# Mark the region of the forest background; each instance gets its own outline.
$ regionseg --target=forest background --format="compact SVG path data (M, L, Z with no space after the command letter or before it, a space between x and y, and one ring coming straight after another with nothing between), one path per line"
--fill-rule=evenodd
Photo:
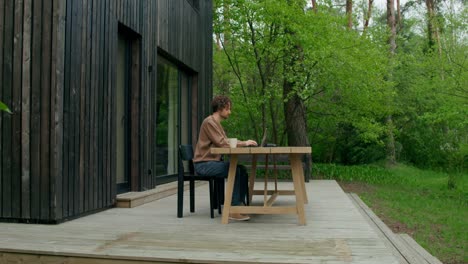
M223 123L228 134L242 139L253 138L260 142L264 129L268 129L268 142L280 145L312 146L313 154L308 160L312 166L312 178L328 178L337 180L345 191L356 192L394 232L408 233L420 244L444 263L468 263L468 232L466 228L468 216L468 30L468 14L464 0L381 0L214 0L214 93L230 95L233 103L231 118Z
M347 165L366 164L384 160L389 164L404 162L427 168L465 171L468 154L468 69L468 42L466 2L459 0L409 0L402 6L393 0L388 0L383 10L375 7L374 0L305 1L297 0L216 0L214 20L215 45L214 60L214 81L215 93L229 94L233 101L233 117L225 125L230 135L260 140L264 129L268 129L268 142L280 145L309 145L313 147L313 162L337 163Z

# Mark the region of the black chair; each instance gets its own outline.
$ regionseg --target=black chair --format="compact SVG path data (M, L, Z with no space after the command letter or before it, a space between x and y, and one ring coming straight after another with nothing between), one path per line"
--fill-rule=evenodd
M220 178L212 176L208 176L198 175L194 172L194 168L192 159L194 154L192 145L179 145L179 159L178 188L178 194L177 215L178 219L183 217L183 206L184 184L185 181L189 181L190 195L190 212L195 212L195 181L209 181L210 210L211 218L214 218L214 209L218 209L219 214L221 214L221 204L223 203L224 195L224 178ZM184 171L184 161L188 161L188 171Z

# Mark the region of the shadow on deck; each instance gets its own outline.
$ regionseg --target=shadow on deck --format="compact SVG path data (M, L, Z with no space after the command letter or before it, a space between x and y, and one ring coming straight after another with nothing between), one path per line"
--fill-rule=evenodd
M210 219L207 185L198 186L196 193L196 213L190 213L188 209L188 197L185 202L184 218L176 218L176 195L172 195L132 208L115 208L57 225L35 225L0 223L0 263L147 263L334 263L377 263L381 264L404 263L388 245L387 241L372 224L355 199L345 194L335 181L323 180L315 180L305 183L310 202L306 206L307 226L299 226L296 215L253 215L249 222L232 222L227 225L220 224L221 216ZM278 205L294 203L294 198L290 196L278 197ZM282 181L280 188L291 188L292 183ZM254 204L263 201L263 197L254 197Z

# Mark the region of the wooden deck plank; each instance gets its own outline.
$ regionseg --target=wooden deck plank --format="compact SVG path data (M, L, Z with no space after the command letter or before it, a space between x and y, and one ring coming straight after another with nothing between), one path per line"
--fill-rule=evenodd
M184 208L184 218L176 218L176 196L174 195L133 208L115 208L57 225L35 225L0 223L0 252L12 252L51 256L72 256L76 258L132 260L136 263L145 261L156 263L316 263L342 264L346 263L365 264L369 263L397 264L398 261L335 181L315 180L305 184L309 197L309 202L305 207L308 225L304 226L297 226L297 215L253 215L249 222L232 222L227 225L221 225L221 216L217 215L213 220L209 216L209 209L207 185L198 186L196 193L196 213L190 213L188 207ZM281 206L290 206L295 204L295 196L280 196L274 204ZM253 205L263 205L263 196L254 196ZM282 189L291 189L292 182L281 182L278 186ZM187 194L184 202L188 204Z
M408 264L408 262L401 254L393 244L389 241L385 235L381 230L374 222L371 218L362 207L362 203L358 203L359 196L358 198L357 195L353 194L349 194L349 196L351 200L360 211L367 221L374 229L384 242L384 243L398 260L399 264Z
M406 241L403 237L392 232L393 231L380 220L372 211L356 194L349 194L349 196L356 206L361 212L365 216L369 216L366 218L369 223L384 241L386 245L393 253L398 259L400 264L426 264L433 263L427 260L434 260L431 258L426 258L427 255L431 256L427 251L424 257L422 253L418 252L419 249L425 250L420 247L417 250L416 248L411 246L411 241Z

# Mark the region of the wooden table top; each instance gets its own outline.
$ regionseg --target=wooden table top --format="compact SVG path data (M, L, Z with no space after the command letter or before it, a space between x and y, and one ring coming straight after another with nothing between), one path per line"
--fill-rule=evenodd
M289 153L298 154L306 154L312 152L311 147L301 147L290 146L286 147L249 147L227 148L229 147L223 148L219 148L211 147L211 154L291 154Z

